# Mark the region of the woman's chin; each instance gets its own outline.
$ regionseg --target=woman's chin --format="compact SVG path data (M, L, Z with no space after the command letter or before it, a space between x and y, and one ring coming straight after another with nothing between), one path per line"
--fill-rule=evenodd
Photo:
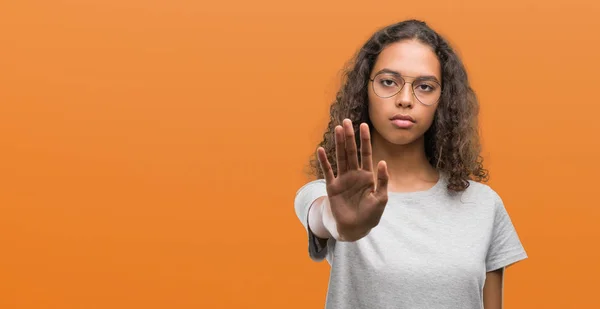
M391 130L385 130L382 135L378 131L373 132L373 141L380 140L385 144L387 144L390 146L405 146L410 145L416 142L419 138L413 130L402 130L395 129Z
M415 138L412 134L407 134L408 132L404 133L389 134L389 135L384 137L386 141L390 144L400 146L406 146L414 143L416 139Z

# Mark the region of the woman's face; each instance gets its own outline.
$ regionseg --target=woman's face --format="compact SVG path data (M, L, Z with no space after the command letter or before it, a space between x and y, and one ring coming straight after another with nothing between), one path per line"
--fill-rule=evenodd
M390 143L400 145L410 144L423 137L425 133L431 126L441 93L441 67L437 57L430 47L414 40L405 40L388 45L379 55L370 76L374 81L369 82L368 92L369 106L369 116L376 132L372 132L374 139L381 137ZM399 88L403 87L397 94L393 95ZM407 83L402 87L403 79Z

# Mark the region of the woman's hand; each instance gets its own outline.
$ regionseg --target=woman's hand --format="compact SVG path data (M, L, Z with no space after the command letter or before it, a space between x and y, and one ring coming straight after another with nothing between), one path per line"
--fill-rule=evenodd
M371 229L378 225L388 200L387 188L388 178L387 167L385 161L380 161L377 166L377 187L375 187L375 179L373 170L371 140L368 125L364 123L360 124L361 150L361 167L358 162L358 155L352 123L349 119L344 119L342 126L335 127L336 157L338 173L335 178L331 165L328 160L324 149L319 146L317 153L321 168L325 176L328 198L323 205L323 224L338 241L355 241L367 235Z

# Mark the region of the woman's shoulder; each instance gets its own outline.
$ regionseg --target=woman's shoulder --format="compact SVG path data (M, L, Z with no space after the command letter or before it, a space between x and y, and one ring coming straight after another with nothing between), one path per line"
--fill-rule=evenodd
M494 205L502 202L501 198L497 191L495 190L488 184L472 180L468 180L469 186L462 192L461 197L461 201L466 202L489 203Z
M467 189L468 190L482 194L493 195L497 195L497 193L489 184L469 179L469 181L468 179L469 185Z
M312 180L309 180L305 182L299 187L297 188L296 192L296 196L300 195L301 194L307 194L317 192L326 192L326 183L325 179L316 179Z

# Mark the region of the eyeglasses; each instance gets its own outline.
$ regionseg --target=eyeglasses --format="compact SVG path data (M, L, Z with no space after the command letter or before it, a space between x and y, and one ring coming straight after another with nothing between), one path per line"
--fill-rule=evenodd
M412 82L406 82L402 76L391 73L379 73L372 79L370 79L374 93L381 98L389 98L394 96L400 92L406 83L411 84L412 93L415 98L421 103L428 106L436 104L441 97L442 89L441 85L436 81L430 78L417 78Z

